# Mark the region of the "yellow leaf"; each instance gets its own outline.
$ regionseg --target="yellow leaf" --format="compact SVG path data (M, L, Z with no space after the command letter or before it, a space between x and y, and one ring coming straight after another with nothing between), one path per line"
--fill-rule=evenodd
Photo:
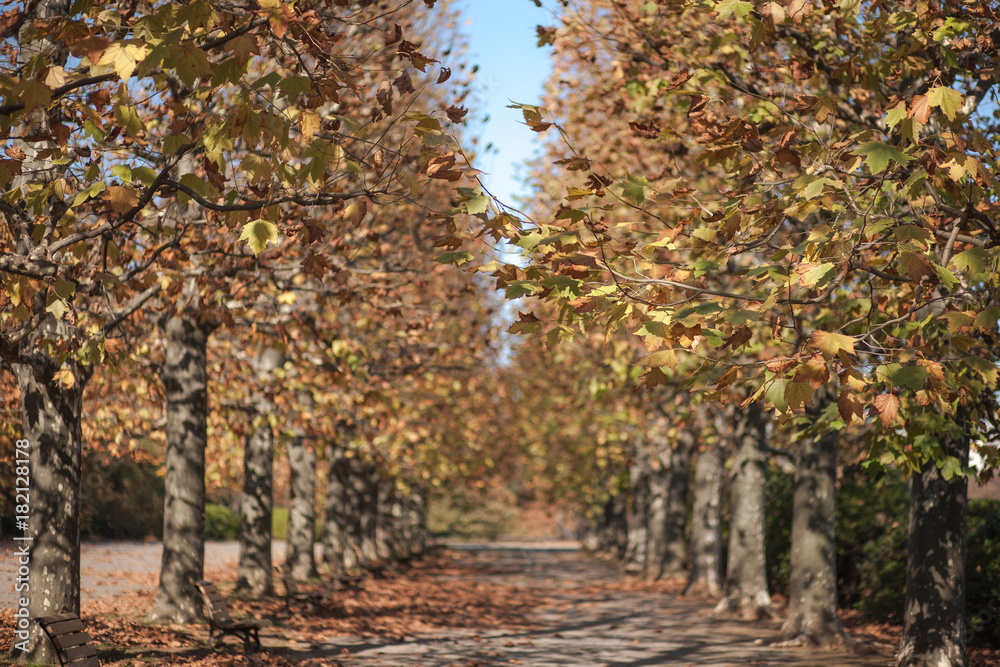
M276 225L268 220L258 219L247 223L244 227L239 240L245 240L255 255L259 255L269 242L277 244L278 235Z
M356 199L349 204L345 209L344 214L345 217L351 224L356 225L360 224L367 212L367 202L363 199Z
M816 330L813 335L809 345L824 353L829 358L836 357L841 350L851 355L855 355L854 345L857 340L853 337L835 333Z
M53 379L57 380L64 388L71 388L76 384L76 380L75 376L69 368L63 368L53 374Z
M112 42L104 52L98 64L104 66L110 65L123 80L130 78L138 65L148 54L148 48L145 43L138 40L131 40L124 42Z
M302 111L299 118L299 123L303 141L309 141L319 131L321 124L321 119L319 115L310 111Z

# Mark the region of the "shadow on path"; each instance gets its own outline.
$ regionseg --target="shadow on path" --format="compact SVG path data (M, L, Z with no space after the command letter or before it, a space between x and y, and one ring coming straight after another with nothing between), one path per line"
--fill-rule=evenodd
M298 659L329 658L345 666L404 667L483 667L487 665L647 667L656 665L767 666L812 667L816 665L877 666L891 663L891 654L857 655L845 651L804 648L776 649L754 644L757 639L771 640L779 636L779 622L746 622L711 618L707 604L630 585L613 567L565 545L462 545L453 545L453 551L469 569L469 574L447 576L502 585L529 588L546 601L542 605L524 610L525 620L533 624L533 630L475 632L464 628L405 638L397 642L373 642L371 638L319 637L308 647L275 650L276 654Z

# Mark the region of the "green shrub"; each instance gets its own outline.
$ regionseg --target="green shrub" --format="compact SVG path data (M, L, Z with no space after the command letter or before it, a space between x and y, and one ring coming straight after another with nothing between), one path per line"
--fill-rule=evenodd
M226 507L209 501L206 505L205 533L208 540L234 540L238 538L241 524L240 517Z
M967 584L966 591L967 636L970 643L1000 648L1000 500L974 500L969 502L966 565Z
M129 458L109 460L98 456L86 456L82 462L81 477L81 535L86 538L129 539L159 538L162 534L165 490L163 480L157 473L157 467L150 463L137 462Z
M272 538L275 540L286 540L289 517L289 510L284 507L274 507L272 515Z
M838 595L840 608L853 608L876 620L902 624L905 600L909 497L907 485L897 473L873 480L863 472L847 468L838 482L836 522ZM966 604L969 644L1000 648L1000 500L970 500L968 511L966 573ZM787 595L794 482L793 475L770 470L766 488L766 549L768 581L772 591Z

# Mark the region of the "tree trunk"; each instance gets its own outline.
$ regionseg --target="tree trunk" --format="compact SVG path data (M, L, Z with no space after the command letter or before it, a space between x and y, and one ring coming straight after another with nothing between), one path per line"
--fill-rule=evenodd
M288 444L288 452L290 468L290 505L287 541L286 568L295 580L305 580L317 576L313 549L315 517L315 455L302 438L295 437Z
M375 465L363 463L359 460L355 459L359 465L355 469L355 481L359 503L358 510L359 526L360 530L358 544L361 556L365 565L376 564L379 560L377 541L377 534L379 519L379 491L381 484L381 480Z
M688 507L688 494L690 483L690 464L697 441L696 433L690 428L684 428L679 431L677 441L670 455L670 463L667 472L667 488L665 522L663 531L664 539L662 554L657 567L657 579L668 577L680 577L686 574L685 562L687 558L685 537Z
M80 613L80 482L82 431L81 427L82 393L91 373L71 365L74 384L68 388L52 376L58 366L54 359L46 369L39 369L16 363L13 368L17 376L21 397L23 421L23 438L29 442L29 506L26 536L31 539L17 543L18 548L27 547L28 589L19 595L28 599L28 612L32 618L66 612ZM50 644L32 622L26 653L17 647L25 648L23 635L17 635L12 655L19 660L43 663L55 662L55 656Z
M964 667L967 663L965 651L965 557L967 478L958 475L947 482L934 461L928 461L912 479L906 578L906 593L903 636L896 663L897 667ZM969 439L965 417L959 414L957 431L943 437L941 444L945 455L957 458L964 467L968 465Z
M165 363L160 371L166 397L166 441L165 502L162 558L158 591L148 620L155 622L188 623L201 618L201 604L195 582L203 578L205 541L205 454L207 443L208 398L207 393L207 341L213 326L199 323L191 317L177 316L169 319L165 327L166 341Z
M721 596L721 510L722 466L721 451L718 445L714 443L698 454L696 464L691 536L691 568L685 594L691 594L716 597Z
M322 556L323 560L335 574L347 569L354 569L358 564L356 553L351 547L353 530L351 525L353 509L352 495L350 485L349 461L342 446L332 445L329 452L329 468L326 490Z
M731 516L725 597L720 601L715 610L718 614L737 613L748 619L773 615L766 579L764 537L764 498L765 458L763 448L765 440L765 421L759 405L755 404L737 412L734 433L737 448L731 474Z
M274 432L266 415L259 415L257 427L246 438L244 486L241 501L241 529L239 543L239 563L234 594L254 599L273 594L272 558L271 554L272 532Z
M836 465L839 440L836 432L829 432L797 445L792 526L788 616L782 628L782 637L787 642L827 645L841 642L844 638L837 611L837 594L835 528Z
M670 467L672 463L672 453L668 443L661 442L656 445L656 452L651 458L647 481L648 496L646 518L646 536L647 542L644 567L639 571L647 580L659 580L662 575L662 566L668 559L667 552L667 534L669 519Z
M649 544L648 532L649 520L649 470L646 447L641 443L636 446L635 459L630 467L631 491L627 546L623 566L626 573L638 575L645 572L648 559L647 549Z

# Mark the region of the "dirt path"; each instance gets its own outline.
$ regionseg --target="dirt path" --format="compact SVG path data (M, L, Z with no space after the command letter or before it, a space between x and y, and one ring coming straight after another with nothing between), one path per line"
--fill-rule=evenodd
M578 551L563 549L466 545L460 549L471 569L465 576L479 582L532 589L547 601L541 607L523 610L536 629L519 631L450 631L402 638L394 643L335 636L320 638L311 647L291 645L287 657L310 658L332 658L346 666L362 665L382 667L483 667L487 665L518 664L533 666L641 666L666 665L745 666L888 665L892 659L888 651L862 656L840 651L821 651L810 649L775 649L754 644L757 639L772 639L778 635L778 623L761 624L710 618L706 605L626 582L609 566Z

